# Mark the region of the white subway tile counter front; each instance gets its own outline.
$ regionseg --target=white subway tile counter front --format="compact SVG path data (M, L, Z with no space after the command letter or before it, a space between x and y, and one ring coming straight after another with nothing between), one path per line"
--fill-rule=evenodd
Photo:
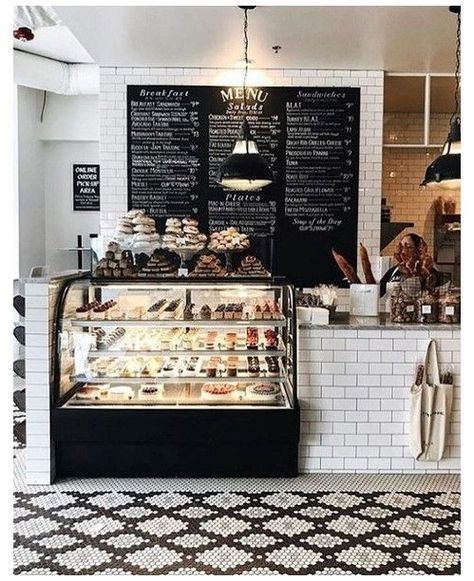
M460 472L460 325L409 325L391 324L386 317L363 319L336 314L335 322L327 326L303 324L298 327L298 394L301 411L299 458L299 472ZM55 470L54 446L51 438L51 412L54 358L54 323L56 307L61 288L71 275L24 281L27 310L26 324L27 422L27 446L26 457L27 479L30 484L50 484L54 478ZM454 400L445 455L440 462L419 462L411 457L408 447L409 423L409 392L414 379L417 363L422 362L429 339L436 339L440 364L443 371L449 367L454 377Z
M391 324L385 317L360 319L339 315L334 324L323 326L304 324L299 325L299 352L298 379L301 414L300 472L460 472L460 325L407 325ZM449 367L454 373L454 401L449 430L449 436L444 458L438 462L419 462L412 457L408 447L409 425L409 392L415 376L417 363L423 362L429 339L436 339L441 370Z

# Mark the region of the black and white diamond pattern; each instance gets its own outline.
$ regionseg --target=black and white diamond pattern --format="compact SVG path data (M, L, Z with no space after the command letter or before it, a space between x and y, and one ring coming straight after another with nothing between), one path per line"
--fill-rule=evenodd
M460 574L460 496L456 477L445 475L316 474L295 479L117 479L70 479L48 487L28 487L24 482L24 446L15 440L15 469L17 490L14 509L14 567L17 574L41 575L54 574L141 575L158 574L181 575L219 574L271 575L287 574L369 575ZM24 414L15 409L14 422L23 421Z
M459 518L459 493L362 492L350 491L302 493L290 492L237 493L229 492L163 492L143 493L127 491L102 492L17 492L15 499L15 573L20 574L228 574L408 574L457 574L460 570L460 535L456 528Z

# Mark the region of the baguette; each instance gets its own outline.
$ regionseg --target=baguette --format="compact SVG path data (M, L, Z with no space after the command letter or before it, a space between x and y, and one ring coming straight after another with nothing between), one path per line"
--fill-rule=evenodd
M373 274L370 261L366 247L361 243L360 244L359 251L361 262L362 267L364 274L366 284L376 284L375 278Z
M333 249L332 248L332 253L337 264L347 280L351 283L355 283L360 284L361 282L355 270L345 258L340 254Z

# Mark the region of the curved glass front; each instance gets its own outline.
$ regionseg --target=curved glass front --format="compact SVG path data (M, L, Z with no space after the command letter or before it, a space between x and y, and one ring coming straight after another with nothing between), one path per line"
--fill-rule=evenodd
M85 408L202 407L230 407L282 409L294 407L296 399L294 374L295 356L295 341L293 291L290 286L267 283L217 282L101 282L82 279L72 283L66 292L58 325L58 342L57 405L66 408Z

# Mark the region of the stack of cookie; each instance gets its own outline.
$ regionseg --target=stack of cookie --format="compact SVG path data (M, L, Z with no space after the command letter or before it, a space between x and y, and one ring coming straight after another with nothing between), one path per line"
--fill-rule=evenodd
M204 248L207 239L206 235L199 231L198 222L195 218L186 218L182 219L176 218L168 218L166 221L165 233L163 236L163 246L173 251L176 251L181 249L200 250Z
M227 271L223 266L220 260L214 255L208 254L210 255L201 255L198 260L194 269L188 276L195 277L210 278L223 277L227 276Z
M265 268L261 262L256 256L248 255L242 260L240 264L232 275L232 276L243 277L269 277L270 274Z
M156 230L155 220L152 218L146 215L144 211L140 211L132 218L133 230L134 234L133 241L133 250L136 255L142 253L150 256L154 250L160 247L160 238Z
M177 269L176 265L169 261L165 255L155 250L152 256L144 267L138 272L138 277L143 278L150 278L164 276L177 276Z
M223 252L235 250L243 250L249 248L250 244L250 241L247 235L239 232L236 227L230 227L219 232L212 233L210 237L209 249L218 252Z

